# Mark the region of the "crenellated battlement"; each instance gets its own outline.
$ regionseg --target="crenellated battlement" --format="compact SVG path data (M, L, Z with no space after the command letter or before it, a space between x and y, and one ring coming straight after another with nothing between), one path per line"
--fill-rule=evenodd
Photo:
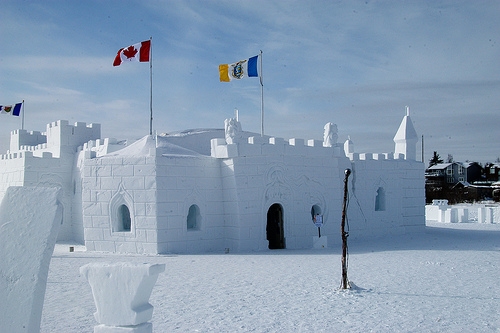
M63 147L68 146L77 147L82 145L90 140L100 139L101 131L101 125L92 123L88 125L84 122L76 122L75 125L69 125L67 120L58 120L57 122L53 122L47 125L47 142L50 147Z
M90 158L99 157L118 150L124 147L124 145L119 143L116 138L103 138L105 139L90 140L82 145L81 150L85 152L85 157Z
M11 132L10 147L9 151L14 152L20 150L29 150L25 147L34 147L38 146L47 142L47 138L46 133L42 133L38 131L31 131L29 132L25 130L20 129L12 131ZM24 149L20 148L24 146Z
M68 121L64 120L58 120L58 121L47 124L47 131L43 133L36 131L16 130L11 132L10 148L9 153L13 153L19 151L28 151L35 152L43 150L48 150L59 156L62 147L68 147L67 151L71 151L75 148L82 145L89 140L93 140L100 139L101 125L92 123L88 125L84 122L76 122L75 125L69 125Z
M294 138L287 140L278 137L260 136L252 136L245 140L243 139L235 143L228 144L224 138L216 138L211 140L211 153L212 157L221 158L231 158L245 156L251 156L283 154L293 156L344 156L339 144L336 144L328 147L323 145L323 141L311 139L306 141L304 139Z
M408 156L404 153L355 153L353 144L349 137L343 145L337 142L337 128L335 124L331 123L327 123L324 128L324 140L319 140L309 139L293 138L286 140L279 138L267 136L252 136L247 139L241 134L241 124L235 118L230 118L225 121L225 126L226 138L216 138L211 140L211 156L217 158L232 158L246 156L266 156L278 154L291 156L316 157L347 157L352 162L359 161L406 160L414 160L413 155L409 154ZM405 117L404 121L407 127L411 127L411 121ZM406 142L406 137L400 134L402 142Z
M54 158L52 153L47 151L43 152L39 152L39 154L34 154L34 151L26 150L21 150L23 151L11 152L10 152L6 154L1 154L0 156L0 160L16 160L26 158L37 158L48 159L52 159ZM39 151L35 151L35 153L37 152Z
M404 160L405 158L404 154L384 153L346 153L346 156L352 161L376 160Z

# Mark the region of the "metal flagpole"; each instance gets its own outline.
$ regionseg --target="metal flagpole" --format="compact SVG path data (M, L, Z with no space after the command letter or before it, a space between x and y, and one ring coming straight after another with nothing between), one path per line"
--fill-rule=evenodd
M152 37L150 37L150 60L149 58L150 66L150 133L148 134L152 135L152 125L153 119L152 100L152 87L153 83L152 78Z
M22 104L22 128L24 131L24 118L25 108L24 110L25 106L25 102L23 99Z
M263 53L261 49L260 51L260 75L261 93L261 136L264 136L264 109L263 90L263 84L262 65L262 55Z

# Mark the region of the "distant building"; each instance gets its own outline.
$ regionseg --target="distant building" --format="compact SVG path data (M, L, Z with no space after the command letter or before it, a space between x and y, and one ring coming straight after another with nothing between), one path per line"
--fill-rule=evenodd
M447 199L450 203L469 202L480 200L488 199L492 197L491 181L484 181L482 166L475 162L469 163L451 162L453 163L446 163L438 164L428 168L425 173L426 202L429 203L436 199Z
M469 183L473 183L482 179L482 174L483 168L476 162L464 162L462 164L465 170L465 176L464 181Z
M486 180L486 181L495 182L500 181L500 164L496 163L495 164L491 163L487 163L484 168L484 173Z
M426 184L433 185L444 186L445 184L449 186L454 185L459 182L465 182L472 183L481 179L481 167L477 162L468 163L453 162L449 163L443 163L434 165L425 170L426 180Z
M426 178L426 184L437 186L445 186L449 184L453 185L461 179L463 182L465 175L464 170L461 164L459 170L459 164L455 162L451 163L443 163L434 165L425 170L425 174Z

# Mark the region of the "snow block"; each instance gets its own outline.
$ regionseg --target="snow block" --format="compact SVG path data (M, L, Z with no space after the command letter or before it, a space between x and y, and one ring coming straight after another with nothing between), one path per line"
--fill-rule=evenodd
M63 214L63 210L60 201L61 189L57 187L8 187L0 207L0 252L2 256L0 263L0 332L39 332L50 260L54 249Z
M327 236L317 237L319 236L313 236L313 248L316 249L322 249L327 248Z
M493 223L493 209L488 207L481 207L479 208L478 209L478 222L481 223Z
M458 212L457 208L450 208L445 211L445 221L443 222L450 223L457 223L458 221Z
M463 223L467 223L469 219L469 212L467 208L458 208L458 222Z
M142 264L123 262L109 264L107 263L92 263L80 267L80 273L86 277L91 287L97 311L93 314L98 323L108 326L125 326L138 325L148 322L152 317L153 311L153 307L148 301L159 274L165 270L165 264Z

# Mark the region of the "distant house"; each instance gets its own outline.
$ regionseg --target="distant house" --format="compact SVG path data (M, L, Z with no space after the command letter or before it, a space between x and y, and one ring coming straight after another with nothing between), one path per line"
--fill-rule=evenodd
M468 163L452 162L450 163L445 163L437 164L428 168L426 171L426 184L440 186L444 186L446 183L449 187L460 182L474 183L473 182L481 179L481 166L475 162Z
M492 184L492 195L494 200L498 202L500 202L500 180Z
M455 162L443 163L434 165L425 170L425 190L426 202L429 203L434 199L447 199L450 203L454 203L487 199L492 197L492 189L491 185L492 181L484 181L484 177L482 174L483 168L477 162L467 162L465 163ZM495 172L500 171L500 167L496 169L492 167L485 172L491 177L495 177Z
M472 184L465 182L461 181L451 187L448 192L448 196L450 203L470 202L492 198L492 192L493 188L488 185Z
M440 186L457 184L457 182L466 180L464 174L465 174L464 169L462 165L456 162L450 163L443 163L434 165L430 167L426 170L426 183L430 185Z
M443 163L432 166L425 170L426 203L430 203L434 199L447 199L451 203L466 201L472 201L491 196L491 188L486 189L480 186L470 185L473 183L481 180L482 167L476 162L467 163L453 162L448 163Z
M476 181L481 180L482 167L476 162L466 162L462 164L465 170L465 177L464 181L468 182L469 183L473 183Z
M484 168L484 174L487 182L488 181L495 182L500 181L500 164L498 163L495 164L491 163L487 163Z

